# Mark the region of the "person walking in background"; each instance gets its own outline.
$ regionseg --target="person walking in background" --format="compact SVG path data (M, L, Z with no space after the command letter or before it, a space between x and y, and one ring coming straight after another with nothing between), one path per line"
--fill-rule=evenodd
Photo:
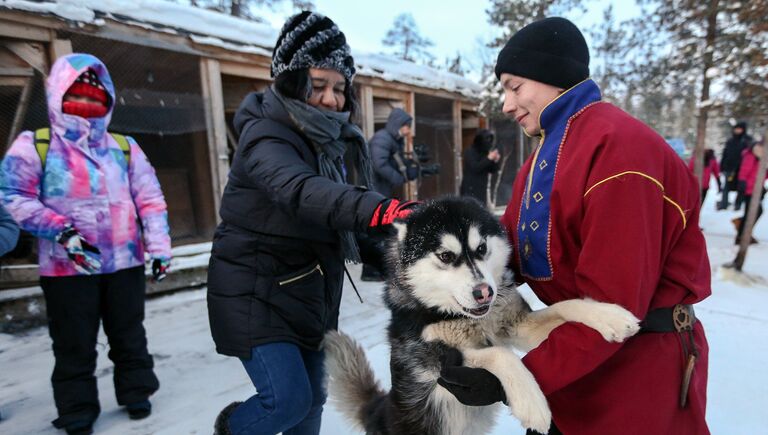
M722 191L722 199L719 205L718 210L726 210L730 202L728 196L731 191L737 191L737 195L734 206L734 210L739 210L743 201L743 190L740 190L738 178L739 170L743 151L754 141L747 133L747 123L743 121L736 123L732 130L732 137L726 142L721 159L720 169L724 177L724 181Z
M326 399L324 357L321 345L325 332L337 328L346 261L359 262L363 259L353 232L386 231L396 219L409 213L412 202L400 202L363 187L347 184L343 158L347 149L357 156L355 168L366 188L372 185L368 146L359 128L351 122L357 107L353 84L354 62L344 35L329 17L306 11L290 17L281 30L274 49L271 68L274 84L262 93L252 93L245 97L233 121L240 137L220 207L221 222L215 233L209 266L207 302L211 331L218 353L239 358L255 389L255 394L244 402L233 402L222 409L213 426L216 434L261 434L314 435L320 432L322 410Z
M481 202L484 206L488 207L488 182L490 174L499 171L501 155L498 149L494 147L494 135L488 130L484 129L480 129L475 136L472 145L464 151L463 158L463 172L460 190L460 195L472 197Z
M407 181L415 180L419 174L419 169L411 159L407 159L404 154L405 138L409 136L411 132L412 117L406 112L399 108L394 108L389 115L385 128L378 130L370 140L369 145L372 162L374 190L385 196L398 196L402 188ZM361 249L371 253L368 257L377 260L384 256L385 240L381 235L359 234L358 239ZM362 281L384 281L384 261L363 262L361 277Z
M744 215L740 218L733 219L732 221L737 230L737 235L735 240L735 244L739 244L743 233L748 213L750 209L752 196L756 187L756 181L758 174L760 159L764 158L765 154L764 142L760 141L753 144L743 151L740 170L738 176L739 181L745 186L744 195L745 208ZM762 192L755 221L755 225L763 213L762 200L765 195L766 190L762 188ZM759 243L753 236L749 243L754 244ZM768 179L768 170L765 175L765 179Z
M12 251L15 247L18 240L20 231L18 226L11 215L10 215L0 203L0 256Z
M709 189L711 179L714 177L718 187L718 192L722 192L722 184L720 178L720 169L713 149L705 149L703 157L703 170L701 180L701 204L703 205ZM691 156L689 163L689 169L694 172L695 162L695 157Z
M416 179L418 175L418 170L415 166L409 165L404 154L405 138L410 135L412 118L408 113L399 108L394 108L390 113L385 128L378 130L370 140L370 147L374 176L374 187L376 191L385 196L394 196L401 187L408 181Z
M52 423L70 434L91 434L93 424L100 412L95 372L97 356L96 341L101 321L109 342L109 357L114 363L114 381L117 403L125 406L131 419L145 418L152 412L149 398L159 387L143 326L145 294L145 250L151 255L153 277L159 280L165 276L171 258L171 246L166 205L157 177L145 154L131 137L107 133L116 99L114 87L106 66L96 57L86 54L72 54L59 58L53 65L46 83L50 127L21 133L11 146L1 164L0 190L3 203L22 228L38 238L40 284L44 293L55 362L51 379L58 416Z

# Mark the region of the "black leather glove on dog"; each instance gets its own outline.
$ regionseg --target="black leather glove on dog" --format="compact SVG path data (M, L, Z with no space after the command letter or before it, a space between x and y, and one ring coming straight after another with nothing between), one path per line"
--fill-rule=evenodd
M498 378L488 371L481 368L473 368L462 366L463 358L459 350L451 348L441 357L441 372L437 382L455 396L460 403L469 406L486 406L502 401L506 402L506 395Z

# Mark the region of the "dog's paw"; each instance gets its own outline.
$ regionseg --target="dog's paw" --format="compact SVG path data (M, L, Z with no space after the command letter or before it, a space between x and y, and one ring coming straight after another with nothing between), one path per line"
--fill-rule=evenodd
M532 376L530 380L526 379L522 383L528 385L520 385L515 388L505 387L507 394L507 401L512 415L519 419L523 427L537 431L544 434L548 433L551 422L551 412L545 397Z
M595 311L581 321L583 323L599 332L606 341L613 342L621 342L634 335L638 332L640 328L638 319L630 312L621 306L614 304L590 301L591 309Z

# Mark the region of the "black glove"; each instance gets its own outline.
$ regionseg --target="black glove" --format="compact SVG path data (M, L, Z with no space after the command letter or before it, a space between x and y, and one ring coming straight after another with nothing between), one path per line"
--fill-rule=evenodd
M462 366L463 358L459 350L451 348L441 357L441 372L437 382L451 393L463 404L469 406L487 406L502 401L506 403L506 395L498 378L488 371L481 368L473 368Z

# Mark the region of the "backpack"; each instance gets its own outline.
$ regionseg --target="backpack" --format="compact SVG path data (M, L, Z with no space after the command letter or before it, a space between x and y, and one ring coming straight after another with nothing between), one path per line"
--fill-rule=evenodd
M45 166L47 154L50 144L50 129L49 127L37 129L35 132L34 139L36 151L40 158L43 169ZM127 140L126 136L114 133L109 133L118 144L126 160L127 165L130 166L130 159L131 155L129 142Z

